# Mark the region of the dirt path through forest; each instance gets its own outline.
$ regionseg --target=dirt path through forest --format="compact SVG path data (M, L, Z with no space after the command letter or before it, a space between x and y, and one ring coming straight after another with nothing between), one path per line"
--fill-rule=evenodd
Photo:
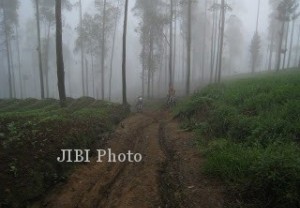
M210 208L223 206L223 191L220 185L211 183L201 172L202 158L193 144L193 134L181 131L178 122L171 118L170 114L166 111L152 111L139 114L134 114L123 121L107 144L107 148L111 148L113 153L124 153L130 151L143 154L143 160L139 163L109 163L105 160L101 163L97 163L95 157L89 164L79 166L64 185L58 186L41 202L36 206L40 207L55 208L61 207L68 208L108 208L113 207L124 208L129 207L146 208L154 207L158 208L181 207L187 208L192 207Z

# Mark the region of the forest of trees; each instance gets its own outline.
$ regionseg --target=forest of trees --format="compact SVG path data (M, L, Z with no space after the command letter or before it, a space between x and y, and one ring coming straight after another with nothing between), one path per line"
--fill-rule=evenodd
M298 0L269 0L270 11L267 38L263 37L259 29L261 9L261 0L253 1L257 5L256 28L252 28L253 34L252 39L247 43L243 30L246 25L235 12L237 6L225 0L128 0L90 0L93 9L86 9L87 1L79 0L0 0L1 17L1 28L0 32L2 60L0 64L0 98L59 98L63 102L68 97L88 96L104 100L112 100L127 103L127 90L129 99L133 99L139 95L149 98L165 96L170 87L174 87L179 95L187 95L200 86L208 83L221 82L222 77L233 75L242 72L253 73L266 70L282 70L288 68L300 66L300 33ZM26 8L33 13L31 18L25 21L21 19L20 10L22 4L26 4ZM133 34L138 37L138 43L133 43L131 38ZM247 54L248 59L246 64L242 63L243 54ZM65 21L67 15L72 17L72 22ZM128 53L129 49L134 47L134 53ZM240 70L241 66L247 66L245 70Z

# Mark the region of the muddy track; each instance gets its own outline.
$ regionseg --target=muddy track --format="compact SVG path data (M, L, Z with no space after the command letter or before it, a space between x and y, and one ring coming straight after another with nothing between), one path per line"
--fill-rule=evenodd
M95 208L118 207L122 208L131 207L145 208L156 207L166 208L173 207L222 207L220 206L203 206L206 202L199 203L198 201L188 197L189 191L193 191L193 197L200 192L191 188L185 183L193 183L200 182L190 178L198 174L200 167L197 169L186 170L190 164L184 162L186 156L190 156L188 151L195 150L193 146L183 147L184 144L191 139L191 135L180 131L176 121L172 120L167 112L159 111L133 115L123 121L109 141L106 148L111 148L114 153L124 153L130 150L135 153L139 153L143 155L143 160L139 163L132 163L128 162L122 163L110 163L104 159L102 163L96 162L97 158L94 158L89 164L79 166L70 177L66 184L58 186L47 196L34 207L40 207L55 208L59 207L70 208ZM218 194L214 194L213 199L219 202L218 205L222 205L222 196L219 192L219 187L216 187ZM211 187L204 184L202 192ZM192 206L191 200L194 200L196 204L201 206ZM201 159L198 154L193 163ZM191 175L191 171L196 171L193 175ZM184 143L177 143L181 141Z

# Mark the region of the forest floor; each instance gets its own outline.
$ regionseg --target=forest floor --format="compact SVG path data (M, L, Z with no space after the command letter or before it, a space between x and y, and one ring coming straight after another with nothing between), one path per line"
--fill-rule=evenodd
M138 163L110 163L105 160L101 163L96 161L97 158L91 159L90 163L78 166L73 173L65 183L56 186L44 199L34 205L33 207L55 207L73 208L77 207L81 208L112 207L137 207L141 208L146 207L199 207L204 208L219 207L223 207L223 196L224 188L217 182L213 182L204 175L201 168L203 164L204 160L195 143L193 133L183 131L179 126L179 121L173 118L169 112L165 110L149 110L142 113L133 114L120 123L120 124L107 143L106 148L111 148L113 153L125 153L129 150L135 153L140 153L144 156L142 162Z

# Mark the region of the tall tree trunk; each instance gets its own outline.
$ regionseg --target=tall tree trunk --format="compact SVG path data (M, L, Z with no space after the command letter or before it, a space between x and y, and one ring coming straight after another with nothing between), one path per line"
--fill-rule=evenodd
M187 39L187 70L186 87L186 95L189 95L190 93L190 83L191 65L191 17L192 19L191 14L192 0L188 0L188 23L187 34L188 32Z
M93 53L92 51L90 55L91 57L91 61L92 75L92 85L93 93L93 97L96 98L95 87L95 80L94 76L95 78L94 73L94 62L93 57Z
M220 8L220 11L217 17L217 21L216 26L217 27L215 32L216 32L217 43L216 48L216 55L215 72L215 83L219 82L218 81L219 64L220 60L220 47L221 43L220 45L221 39L221 22L222 22L221 18L222 14L222 10Z
M101 90L102 100L106 99L105 98L105 48L106 48L105 44L106 38L105 39L106 31L105 33L106 23L106 0L104 0L103 5L103 10L102 27L102 33L101 56L101 70L102 74L101 79Z
M173 58L172 63L173 61L172 67L173 65L172 76L172 84L174 85L175 80L176 68L176 60L177 54L176 56L177 50L177 0L175 0L175 9L173 9L174 12L173 16L174 22L174 28L173 35L174 33L173 49ZM174 2L173 4L173 8L174 8Z
M82 86L82 96L85 96L85 84L84 67L84 52L82 38L81 36L80 44L80 48L81 64L81 78L82 84L81 82ZM82 0L79 0L79 14L80 28L80 32L82 35L82 31L81 31L83 27L82 20Z
M290 68L290 65L292 53L293 42L295 25L295 20L293 20L292 25L292 30L290 40L289 52L288 61L287 67Z
M217 12L213 11L213 23L211 37L211 52L210 56L211 54L210 61L210 83L214 82L213 81L213 77L215 61L215 47L216 31L217 27L216 29L216 22ZM216 0L214 2L215 5L216 1Z
M205 60L206 50L206 28L207 12L207 0L205 0L205 4L204 9L205 9L204 14L205 14L204 23L203 33L202 42L202 57L201 66L201 70L202 76L201 74L202 81L204 80L205 66L205 62L206 58Z
M220 49L219 54L220 52L219 59L218 76L218 83L220 83L222 74L222 65L223 49L224 36L225 24L225 0L222 0L221 7L221 28L219 29L221 29L220 33L221 31L220 42Z
M142 97L146 96L145 95L145 69L146 71L145 55L146 51L145 53L145 46L146 42L144 37L143 39L142 48Z
M55 5L56 28L56 46L57 70L58 88L60 103L62 107L65 105L66 98L65 85L65 78L64 66L63 53L63 49L62 44L63 46L62 39L62 27L61 8L61 0L56 0Z
M111 54L110 64L110 68L109 85L109 101L111 101L111 93L112 83L113 67L114 54L115 48L116 34L118 19L118 15L116 15L114 24L113 39L112 49ZM118 0L117 6L119 9L119 5L120 1Z
M281 60L282 45L283 41L284 31L285 26L285 22L283 21L281 26L280 35L279 33L280 37L280 38L277 51L276 69L278 71L280 70Z
M11 41L9 38L8 45L9 43L9 48L10 52L9 52L11 56L11 60L10 58L11 63L9 64L11 64L11 68L12 82L12 87L13 97L16 98L16 90L15 75L14 62L13 57L14 57L12 52Z
M86 96L89 96L89 74L88 61L89 60L85 59L85 65L86 79Z
M173 77L172 73L173 67L173 36L173 0L170 0L170 21L169 28L170 26L169 37L169 88L173 87ZM151 34L150 35L151 37Z
M124 19L123 36L123 46L122 63L122 89L123 105L127 105L127 101L126 86L126 45L127 27L128 9L128 1L130 0L125 0L125 6Z
M300 43L300 27L299 25L298 38L296 48L295 62L294 66L297 66L298 64L298 60L299 56L298 58Z
M150 99L150 94L151 78L151 74L153 69L152 66L153 64L152 63L153 59L152 61L153 56L152 58L153 48L153 41L152 32L152 28L150 28L150 33L149 35L150 39L149 46L148 63L148 74L147 91L147 98Z
M268 68L269 72L272 68L272 64L273 54L274 44L274 40L275 36L273 31L271 35L270 50L269 59Z
M288 39L289 29L290 23L288 22L286 30L285 41L285 46L284 51L285 49L284 55L282 69L285 69L286 61L287 51Z
M22 85L23 87L22 76L21 64L20 51L19 35L19 29L17 25L15 25L16 34L17 48L18 64L19 79L20 93L20 97L22 100L23 96L23 92Z
M5 7L4 2L4 0L1 0L1 4L3 13L3 28L5 35L5 44L7 56L7 61L8 73L9 91L9 98L12 99L13 97L13 91L12 80L11 71L11 67L10 63L11 63L10 59L11 59L10 55L9 46L9 36L7 26L7 20Z
M45 98L44 93L44 88L43 71L42 62L41 47L41 43L40 26L40 22L39 5L39 0L36 0L36 17L37 31L38 47L38 52L39 68L40 81L41 95L41 99L43 99Z
M50 33L51 23L49 22L47 30L47 37L45 51L45 61L44 59L45 63L44 65L45 67L45 75L46 93L46 97L49 98L49 93L50 95L49 90L49 53L50 37Z

